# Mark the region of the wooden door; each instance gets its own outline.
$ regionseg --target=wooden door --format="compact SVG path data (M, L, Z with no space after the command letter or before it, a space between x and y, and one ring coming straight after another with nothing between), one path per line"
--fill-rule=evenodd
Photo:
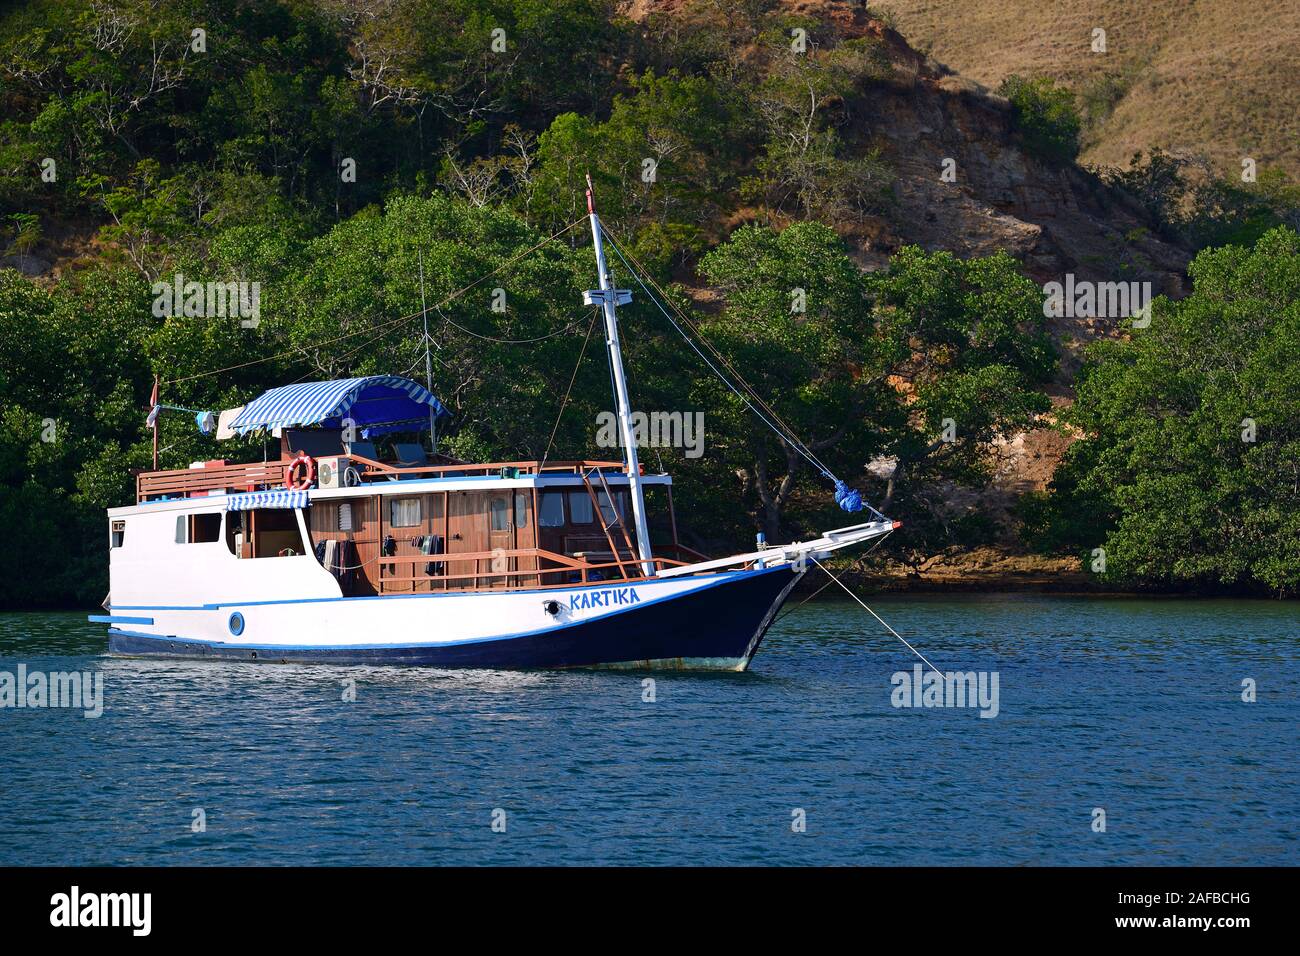
M516 549L522 550L536 548L536 535L533 520L533 491L528 489L515 490L513 518ZM513 569L520 571L536 571L538 566L536 557L523 556L514 560ZM539 582L537 576L520 574L513 577L510 583L516 586L536 587Z
M448 534L447 551L449 555L486 552L490 550L488 525L487 494L482 492L456 492L451 495L448 504ZM464 578L454 578L449 583L450 589L484 587L484 580L478 576L488 570L488 562L482 559L449 561L448 574L466 574Z
M391 538L390 556L406 559L391 565L391 572L384 590L398 593L428 589L428 584L420 580L423 567L416 559L422 554L422 542L425 535L429 533L429 520L426 496L414 495L384 496L384 509L385 539Z
M511 570L511 558L504 553L514 549L513 494L508 491L488 493L487 499L488 548L494 555L487 563L489 570L499 573ZM491 577L485 586L492 587L503 587L510 581L509 577L504 575Z

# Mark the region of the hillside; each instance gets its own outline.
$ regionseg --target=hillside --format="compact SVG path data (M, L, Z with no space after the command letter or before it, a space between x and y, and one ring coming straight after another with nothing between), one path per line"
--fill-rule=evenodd
M1008 101L918 52L905 37L850 0L791 0L776 7L798 21L831 25L822 42L831 45L864 38L878 42L888 55L888 75L858 89L838 120L842 137L861 154L876 148L893 173L891 204L861 223L841 223L840 230L856 248L859 264L868 269L880 269L900 246L912 243L969 257L1005 251L1020 260L1026 272L1041 283L1070 274L1094 280L1138 279L1151 281L1156 293L1181 295L1191 250L1158 235L1153 220L1129 198L1078 165L1047 162L1025 149ZM641 24L668 17L676 23L711 14L716 4L679 0L635 0L624 9ZM1065 350L1065 381L1073 375L1075 347L1099 334L1113 333L1113 323L1103 319L1061 319L1053 330ZM955 160L956 182L944 182L940 172L946 159Z
M1160 147L1179 154L1208 156L1221 176L1238 173L1242 156L1254 157L1260 166L1277 166L1296 179L1300 174L1300 7L1291 0L1264 0L1246 5L1227 0L1149 0L1140 4L1114 0L1078 0L1068 4L1013 0L963 4L931 0L884 0L874 5L914 44L964 76L994 89L1011 73L1048 75L1072 87L1089 107L1092 118L1083 162L1120 167L1138 150ZM1106 53L1091 52L1093 29L1106 30Z
M721 554L754 539L789 540L845 520L829 490L841 478L908 528L893 543L895 583L1076 584L1061 577L1140 505L1111 466L1181 442L1174 432L1104 459L1087 454L1103 435L1110 443L1206 394L1205 370L1177 359L1186 343L1149 343L1150 361L1193 377L1170 396L1151 394L1140 375L1117 407L1088 378L1101 355L1119 377L1139 343L1116 306L1096 318L1043 318L1046 282L1150 282L1160 311L1214 323L1222 289L1192 287L1236 272L1236 256L1280 226L1300 227L1300 188L1274 176L1246 189L1224 177L1192 184L1165 155L1122 175L1077 164L1080 125L1068 92L1045 79L1017 84L1003 96L918 50L885 19L848 0L459 0L460 5L381 0L177 0L33 0L0 13L0 343L0 512L18 519L17 536L50 544L33 555L34 573L0 594L10 604L100 599L102 511L131 497L131 473L153 459L143 415L155 377L172 408L225 409L283 382L421 369L428 337L438 344L429 384L457 415L439 447L470 461L604 454L591 423L609 403L608 376L575 304L591 279L582 239L588 181L618 254L664 285L688 331L744 371L748 392L773 413L764 420L682 349L683 330L638 294L628 314L627 362L640 408L708 412L708 453L670 442L654 460L673 473L696 550ZM260 311L250 326L155 301L179 279L259 288ZM216 455L185 415L161 423L160 463L173 467ZM1141 526L1112 541L1129 562L1122 583L1169 580ZM1205 415L1206 432L1258 416L1278 387L1261 388ZM1249 552L1231 566L1254 568L1242 585L1290 588L1290 578ZM1287 276L1289 239L1274 235L1257 252ZM1242 466L1219 440L1222 462L1200 485L1215 489ZM1207 250L1224 253L1215 273L1188 269ZM1260 383L1276 379L1272 353L1260 355ZM1203 566L1186 566L1177 580L1203 580ZM427 339L420 309L438 302ZM1236 362L1195 342L1193 355ZM1286 473L1261 456L1263 477ZM212 29L193 37L200 13Z

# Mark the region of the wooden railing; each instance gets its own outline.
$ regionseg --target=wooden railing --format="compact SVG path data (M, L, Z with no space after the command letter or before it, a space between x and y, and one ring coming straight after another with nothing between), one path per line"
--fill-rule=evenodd
M137 501L165 498L198 497L209 493L236 492L260 490L266 487L283 487L286 461L264 462L140 473L137 477Z
M283 487L286 461L242 464L140 473L137 477L137 501L193 496L231 491L249 491ZM554 462L524 461L404 467L391 465L352 454L352 459L362 464L360 472L363 483L411 476L428 477L468 477L500 475L503 469L516 469L521 476L548 473L581 473L594 468L622 468L621 462L573 461Z
M445 553L379 557L378 593L408 593L422 589L418 585L427 584L429 590L481 590L479 580L502 580L503 584L487 586L504 590L570 587L577 583L586 584L601 580L619 583L645 581L640 558L621 559L596 563L542 549L503 549L485 552ZM398 565L427 565L441 565L441 573L396 576L390 572ZM651 561L656 571L669 567L684 566L685 562L655 556ZM542 578L556 574L577 575L578 580L543 584ZM537 559L539 566L534 568L509 567L511 559ZM473 563L472 570L452 571L451 565ZM506 567L482 567L483 562L504 562ZM514 578L532 578L533 582L510 583ZM541 567L542 560L558 566ZM453 587L451 582L469 582ZM393 585L405 585L399 589Z
M500 474L503 469L515 469L522 475L532 475L544 473L580 473L595 468L608 468L621 469L624 465L620 462L582 460L549 462L531 461L515 461L469 464L408 466L392 465L354 454L347 456L365 466L361 473L362 480L415 475L434 477L477 477Z

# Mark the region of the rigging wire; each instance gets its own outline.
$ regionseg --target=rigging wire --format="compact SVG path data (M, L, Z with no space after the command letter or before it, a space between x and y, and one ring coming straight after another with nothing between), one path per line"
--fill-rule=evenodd
M922 654L887 623L839 579L831 575L833 581L837 584L862 607L869 613L894 636L926 664L937 674L946 681L945 675ZM829 570L810 554L809 559L830 576Z
M569 333L580 326L580 321L571 322L559 330L537 337L525 339L507 339L488 336L477 333L455 322L438 310L440 316L448 323L468 335L484 340L496 343L514 345L531 344L560 336Z
M685 313L672 300L658 283L650 276L648 271L630 250L624 250L627 257L624 262L648 296L653 300L642 279L642 275L659 294L660 299L668 304L686 327L692 331L703 344L733 376L766 413L772 419L780 425L784 432L778 431L778 435L793 445L802 446L803 451L815 458L815 466L825 467L806 444L799 439L794 430L758 392L755 388L748 383L726 356L719 351ZM698 349L681 328L674 325L678 331L698 353ZM614 237L605 231L612 245L619 246ZM628 264L628 259L638 267L634 271ZM656 306L663 312L664 308L660 301L656 301ZM623 251L620 251L620 259L623 259ZM734 391L735 387L727 383Z
M586 221L585 216L569 224L461 288L451 293L433 306L435 310L457 299L487 279L495 275ZM209 371L167 380L164 384L172 385L242 369L298 354L304 349L300 346L280 353ZM424 317L427 313L427 308L417 312L398 317L378 325L355 330L315 344L317 348L355 336L379 330L385 330L402 322ZM507 344L523 344L507 340L499 340ZM572 325L562 331L568 331Z
M574 383L596 324L598 313L593 309L592 318L590 324L563 400L560 405L548 442L541 460L541 466L544 467L558 430L559 424L570 397Z
M770 414L770 418L758 409L718 368L687 334L646 285L638 269L633 269L627 258L636 259L630 252L626 258L619 243L602 227L603 231L620 259L647 296L684 339L726 386L762 421L779 437L787 442L825 477L833 481L839 481L830 470L793 432L742 377L735 370L726 359L695 330L708 347L745 387L752 397ZM649 282L667 299L661 288L650 278ZM773 422L773 418L781 422L780 426ZM683 322L688 322L682 315Z

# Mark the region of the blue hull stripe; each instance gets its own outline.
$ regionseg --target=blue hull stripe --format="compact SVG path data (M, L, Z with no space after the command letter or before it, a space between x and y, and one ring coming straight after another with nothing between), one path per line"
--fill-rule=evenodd
M684 658L710 658L740 661L758 645L753 641L770 609L794 578L788 567L744 576L676 597L660 599L598 618L544 631L452 643L399 645L318 647L259 645L204 641L110 629L109 652L125 655L287 662L319 662L349 664L389 663L446 667L517 668L575 667Z
M277 605L323 603L344 601L353 602L381 600L385 601L419 599L444 599L482 592L461 592L450 591L430 593L369 595L345 597L328 597L257 601L227 601L197 605L113 605L113 610L136 611L201 611L231 608ZM606 581L560 587L511 590L510 594L539 594L553 596L559 591L641 586L642 582L624 582L618 578ZM742 576L772 572L781 568L728 572L720 572L715 575L719 583Z
M136 617L112 615L88 615L87 620L91 623L123 624L154 625L154 619L149 617Z

